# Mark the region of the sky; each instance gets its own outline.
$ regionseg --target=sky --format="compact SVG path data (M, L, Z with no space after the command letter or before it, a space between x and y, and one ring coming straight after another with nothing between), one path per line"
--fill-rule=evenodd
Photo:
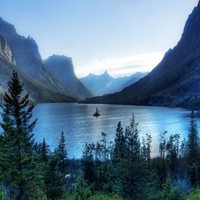
M115 77L131 75L136 72L149 72L161 61L165 53L176 45L180 39L186 21L189 15L197 4L199 0L18 0L0 0L0 16L6 21L14 25L18 34L26 37L30 36L37 42L42 59L45 59L54 54L59 55L64 55L72 58L76 75L80 78L86 76L90 73L97 74L102 74L106 69L111 76Z

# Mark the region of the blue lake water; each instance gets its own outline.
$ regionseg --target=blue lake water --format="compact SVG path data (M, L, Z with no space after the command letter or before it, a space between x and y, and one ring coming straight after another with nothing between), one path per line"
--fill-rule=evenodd
M63 130L66 140L66 146L69 158L81 158L85 144L100 141L101 139L101 132L106 132L108 141L114 141L116 128L119 121L121 121L123 129L124 128L129 125L132 113L134 113L136 122L138 122L138 129L141 138L146 136L146 134L152 134L152 155L158 154L158 145L159 137L161 132L167 131L167 138L172 134L180 134L182 139L187 136L190 119L190 110L179 108L153 107L141 106L119 105L109 105L101 104L103 105L88 104L66 103L47 103L45 104L37 104L33 113L33 119L38 118L34 133L36 141L41 142L44 138L52 150L57 147L60 139L60 135ZM102 115L97 118L92 116L97 106Z

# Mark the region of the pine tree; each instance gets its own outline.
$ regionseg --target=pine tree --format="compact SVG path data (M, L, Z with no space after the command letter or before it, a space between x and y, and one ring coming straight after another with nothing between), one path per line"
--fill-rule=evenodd
M147 162L142 154L142 147L140 141L138 127L137 129L138 123L135 122L135 118L133 113L130 122L130 126L126 127L125 134L126 154L124 158L123 165L123 176L121 177L123 193L123 196L128 197L132 197L133 195L136 199L138 194L142 192L142 189L144 185L144 179L145 179L147 175L146 170L147 166Z
M146 158L148 167L150 170L151 164L151 150L152 136L150 134L146 134L147 138L146 147Z
M83 152L83 156L81 161L82 163L83 173L84 179L88 181L90 183L88 184L93 184L95 182L96 178L95 171L95 167L93 153L95 146L94 144L87 144L86 142L85 148Z
M168 142L167 141L166 148L167 154L166 158L168 163L168 168L170 169L168 169L171 175L174 179L177 175L178 171L178 163L179 159L178 161L179 151L179 143L180 135L178 134L174 134L176 135L171 135Z
M87 181L84 178L82 173L80 173L77 178L76 183L74 187L74 191L73 195L74 193L73 197L75 197L72 199L79 200L88 200L91 195L92 191L91 190L92 185L88 185Z
M128 152L127 151L129 157L131 161L138 161L136 160L140 159L141 151L141 147L139 135L139 132L137 128L138 124L135 122L135 118L133 113L130 122L130 126L127 127L125 132L125 136L126 144Z
M125 142L125 138L123 129L121 125L121 121L120 121L117 126L116 132L115 143L114 149L113 152L113 161L114 163L118 163L122 161L120 160L124 158L126 153L125 150L126 152Z
M44 138L42 143L41 146L41 153L40 151L41 155L41 161L47 163L49 154L50 152L49 147L45 140L45 138Z
M2 145L0 149L1 153L3 159L0 160L1 174L1 180L3 185L5 189L4 191L10 191L6 193L7 198L9 196L13 199L27 199L30 195L30 190L34 188L38 182L36 184L37 172L37 168L36 168L32 151L33 146L34 142L33 136L33 129L36 123L36 119L31 123L32 112L35 105L30 105L29 94L22 96L23 88L23 83L20 82L17 71L13 71L12 77L8 84L8 93L6 91L3 99L5 104L1 106L3 110L1 114L2 118L2 122L0 122L3 132Z
M52 154L49 158L48 162L46 166L44 178L45 188L46 194L48 198L49 199L54 200L58 199L62 196L64 189L64 188L66 181L64 176L60 171L58 166L59 162L59 158L58 158L57 154Z
M165 132L161 132L160 137L159 149L160 155L158 158L158 166L157 168L159 177L161 182L164 183L166 181L167 175L167 170L166 155L166 144L167 142L166 137L167 131L163 131Z
M177 183L175 183L173 184L171 179L168 177L167 176L166 182L162 184L162 190L160 192L160 198L158 199L167 200L180 200L185 199L185 193L184 188L182 188L181 184Z
M113 149L112 162L111 172L110 172L112 179L112 183L111 183L113 190L113 192L120 193L118 194L122 193L122 184L121 177L122 179L124 169L123 169L125 154L126 156L126 151L125 138L123 129L121 125L121 121L120 120L117 126L115 140Z
M139 136L139 132L137 127L138 123L135 122L134 113L130 121L130 126L127 126L125 130L125 135L123 132L123 128L121 127L121 123L119 123L116 131L116 135L114 149L113 163L113 167L114 171L113 171L115 179L113 183L114 192L116 192L120 194L126 199L141 199L146 195L145 190L153 190L155 184L149 185L145 183L152 181L152 177L151 172L149 168L151 147L151 137L148 137L147 145L143 146L141 145ZM145 141L142 143L145 144Z
M199 177L200 165L199 161L200 157L200 151L199 140L199 136L197 127L196 122L194 111L192 111L191 114L191 118L189 130L187 145L187 151L186 155L187 163L187 169L189 176L191 184L191 185L195 186L196 185L200 182Z
M66 173L67 171L67 163L68 165L67 153L65 139L64 132L61 132L60 140L59 143L57 151L58 156L59 160L59 168L62 173Z

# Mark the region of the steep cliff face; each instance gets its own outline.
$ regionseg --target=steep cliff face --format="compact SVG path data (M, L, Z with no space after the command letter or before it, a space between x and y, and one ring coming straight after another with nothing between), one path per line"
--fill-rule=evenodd
M0 36L0 54L6 59L13 64L17 65L16 64L16 62L13 55L11 50L5 38L1 35Z
M151 77L156 77L152 84L153 88L158 88L156 92L150 95L146 102L149 104L165 105L186 106L200 106L200 1L197 6L190 15L185 25L183 33L181 38L177 45L165 56L161 62L152 72ZM160 82L160 89L158 86Z
M72 101L76 101L77 99L61 85L51 74L44 66L41 59L38 49L37 45L33 39L20 36L16 33L14 26L7 23L0 18L0 76L0 101L2 98L2 96L7 89L7 82L10 80L13 70L17 70L21 79L25 84L25 90L30 93L31 98L36 102L55 102ZM8 38L9 42L5 39Z
M31 73L35 74L31 76L33 76L36 74L40 66L35 67L31 67L36 63L40 63L41 59L41 57L38 50L38 47L34 40L31 38L30 37L26 38L17 34L16 30L14 26L8 23L1 18L0 19L0 33L7 41L12 50L14 56L16 60L16 63L23 72L27 74ZM30 66L26 64L31 64L31 66Z
M52 55L54 56L51 56L47 59L44 62L45 65L52 74L56 77L58 81L76 97L80 99L84 99L88 97L92 97L92 95L90 91L86 88L76 76L75 74L73 65L72 60L70 57L56 55Z
M11 71L13 70L17 70L17 67L15 65L16 63L11 50L7 43L7 42L4 37L0 35L0 101L5 90L7 89L7 85L8 77L11 77Z
M111 103L128 104L157 105L166 106L187 106L200 107L200 1L197 6L189 17L187 21L181 38L177 45L166 53L162 61L146 76L134 84L124 89L120 92L112 95L107 95L107 96L89 100L91 102Z
M8 89L7 86L7 84L10 79L12 75L13 70L17 71L19 75L21 81L24 82L24 92L26 93L30 92L30 98L34 101L38 103L49 102L56 102L71 101L75 101L75 99L62 94L63 93L57 93L53 92L49 89L45 88L26 75L15 65L5 58L5 56L0 53L0 102L3 98L4 92Z
M14 26L6 22L1 18L0 19L0 33L6 40L12 51L14 57L16 61L16 64L24 73L32 78L44 87L53 91L62 93L66 95L73 96L70 92L65 89L55 78L46 68L43 64L36 42L30 37L26 38L17 34L16 30Z

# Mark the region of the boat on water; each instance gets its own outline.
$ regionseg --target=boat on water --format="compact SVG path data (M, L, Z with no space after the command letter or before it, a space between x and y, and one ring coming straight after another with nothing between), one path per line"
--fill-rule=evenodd
M97 107L96 110L94 114L92 115L95 117L96 117L100 116L100 112Z

